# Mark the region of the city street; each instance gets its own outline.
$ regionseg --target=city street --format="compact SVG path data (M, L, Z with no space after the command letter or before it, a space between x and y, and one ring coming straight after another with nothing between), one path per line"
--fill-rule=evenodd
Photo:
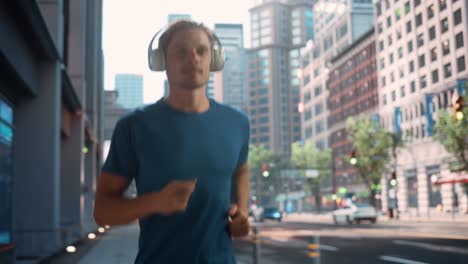
M261 256L261 263L314 263L309 254L315 250L309 248L314 241L314 236L319 235L321 263L456 263L468 263L468 223L457 223L444 222L434 223L405 221L401 222L385 220L377 224L341 225L337 226L331 223L331 218L328 222L322 220L312 223L282 222L284 223L267 222L256 225L260 230L261 244L260 248ZM235 240L234 246L240 263L253 263L253 243L248 239Z
M314 236L319 236L320 263L406 263L410 264L427 263L468 263L468 216L459 216L456 221L436 219L422 221L416 219L388 220L385 216L380 217L377 224L366 223L349 225L345 224L337 225L333 224L330 215L303 214L287 216L282 223L268 221L261 223L251 223L258 228L261 241L260 246L260 264L283 263L314 263L312 257L308 254L319 251L313 247L314 241ZM77 246L77 251L73 254L64 253L40 264L89 264L132 263L137 252L138 226L134 224L127 226L119 227L113 227L104 234L93 241L86 241ZM254 244L251 236L234 240L235 253L239 264L253 264Z

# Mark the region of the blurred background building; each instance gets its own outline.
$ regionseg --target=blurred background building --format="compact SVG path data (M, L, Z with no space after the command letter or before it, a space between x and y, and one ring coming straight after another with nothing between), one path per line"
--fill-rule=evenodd
M437 186L433 184L433 177L450 172L450 157L441 144L433 140L435 119L435 113L440 109L452 108L452 97L455 91L459 94L463 94L468 76L466 61L468 57L468 1L426 1L416 0L414 1L377 1L374 9L376 21L375 26L376 39L379 101L379 114L384 127L396 133L401 133L405 146L398 156L397 178L398 184L398 204L400 211L408 211L414 213L428 213L430 209L439 205L448 210L452 210L455 198L463 211L466 204L461 198L467 199L460 185L447 185ZM384 208L387 203L385 194L383 197ZM388 189L384 180L383 188L384 192Z
M117 102L118 105L124 108L131 109L142 106L143 104L143 76L138 74L117 74L115 77L115 89L118 93Z
M214 74L214 96L217 100L233 107L241 111L246 112L247 95L246 86L246 67L244 43L243 32L243 28L242 24L215 24L214 31L222 44L224 49L226 61L223 71Z
M300 100L299 79L297 72L299 68L300 51L307 41L313 39L313 22L312 5L314 1L281 1L259 1L249 10L251 21L251 48L247 50L247 88L249 100L248 105L248 114L251 124L251 143L257 145L263 144L267 148L286 157L290 155L292 142L301 141L301 121L297 106Z

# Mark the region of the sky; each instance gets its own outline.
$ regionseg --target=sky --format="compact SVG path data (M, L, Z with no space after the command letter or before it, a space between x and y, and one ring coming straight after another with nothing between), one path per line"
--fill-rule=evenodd
M147 66L147 49L149 42L154 34L167 23L167 16L172 13L191 14L193 19L204 24L213 29L215 23L240 23L244 25L244 36L245 46L248 47L248 41L250 37L249 26L249 14L248 9L253 6L255 0L200 0L194 1L172 0L103 0L103 40L104 66L104 89L109 90L114 90L114 74L123 73L142 74L144 79L144 103L151 103L163 96L163 81L165 77L165 72L151 72Z

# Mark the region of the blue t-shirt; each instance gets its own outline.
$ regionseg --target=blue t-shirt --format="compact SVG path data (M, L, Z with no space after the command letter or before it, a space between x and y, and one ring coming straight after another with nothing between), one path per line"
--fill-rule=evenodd
M203 113L191 113L183 112L173 109L162 99L154 104L132 112L124 117L117 123L112 139L108 157L103 167L104 171L131 179L135 179L138 195L160 190L172 180L189 179L198 178L186 211L167 216L156 214L139 220L140 228L139 249L135 263L208 264L235 264L231 238L227 228L227 222L231 191L231 178L235 170L247 161L249 136L249 123L247 117L239 111L210 99L210 109Z

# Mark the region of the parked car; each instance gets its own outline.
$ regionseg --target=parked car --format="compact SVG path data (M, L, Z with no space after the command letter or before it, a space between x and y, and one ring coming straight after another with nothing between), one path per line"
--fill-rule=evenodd
M351 224L354 222L359 223L364 220L369 220L372 224L377 222L378 213L376 209L372 205L365 203L352 203L341 208L333 211L332 215L334 223L337 224L341 222Z
M259 221L262 222L266 219L276 220L279 222L283 221L282 220L282 212L278 209L275 207L266 207L265 209L264 207L260 215Z

